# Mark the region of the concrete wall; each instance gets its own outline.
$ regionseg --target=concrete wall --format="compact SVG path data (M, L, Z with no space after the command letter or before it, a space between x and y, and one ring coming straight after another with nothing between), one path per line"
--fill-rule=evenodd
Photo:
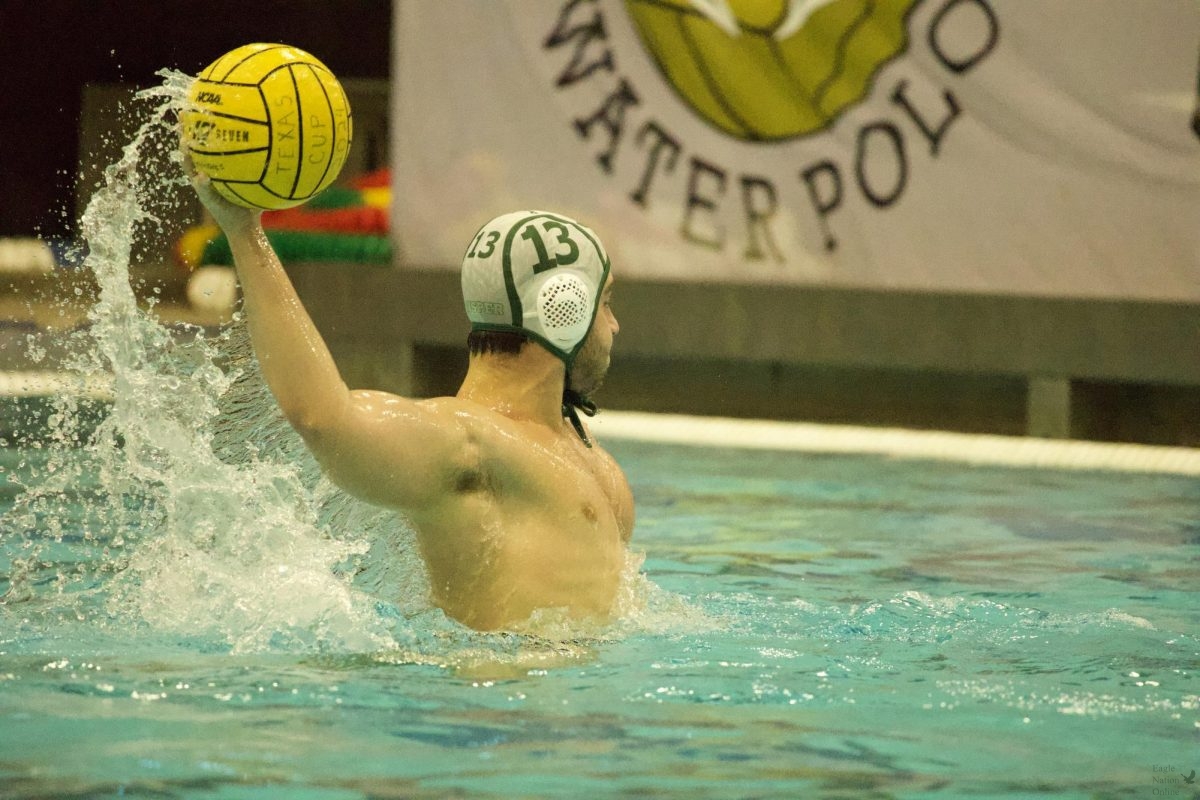
M611 408L789 419L1200 446L1200 308L1173 304L911 294L641 282L625 278L620 283L615 307L621 324L612 372L597 400ZM293 264L288 269L351 382L420 395L452 393L465 368L466 320L460 305L456 272L436 270L409 272L331 264Z

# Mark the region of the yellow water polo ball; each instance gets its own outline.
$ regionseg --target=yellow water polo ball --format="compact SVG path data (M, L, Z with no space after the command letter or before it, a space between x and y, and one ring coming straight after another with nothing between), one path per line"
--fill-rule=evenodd
M353 132L350 106L342 86L332 72L314 56L298 48L282 44L255 43L243 46L223 55L203 70L194 82L181 117L182 143L197 169L211 177L213 189L230 201L248 208L279 209L300 205L328 187L336 178L347 160Z
M696 113L729 135L747 141L778 141L815 133L828 127L844 110L865 98L876 73L908 46L906 18L917 0L627 0L625 6L645 47L676 92Z

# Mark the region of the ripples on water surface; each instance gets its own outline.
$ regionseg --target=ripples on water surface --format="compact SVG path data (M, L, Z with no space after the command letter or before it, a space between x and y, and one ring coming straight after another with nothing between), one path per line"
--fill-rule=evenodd
M1150 796L1190 770L1197 748L1196 530L1186 511L1196 502L1196 483L1185 478L1041 473L859 458L705 451L614 442L642 504L638 543L657 591L639 589L647 608L599 637L571 642L469 633L415 602L405 611L380 602L371 623L392 638L384 647L355 647L343 633L296 632L249 647L228 628L199 626L195 635L138 618L110 599L128 573L101 571L65 605L52 579L33 589L33 597L3 606L2 785L17 795L88 796L125 787L126 796L640 796L654 791L700 797L761 796ZM65 537L49 556L64 564L104 564L102 542ZM237 606L237 593L205 601Z
M0 513L0 797L695 797L1077 797L1192 796L1184 776L1200 766L1200 702L1197 685L1200 488L1194 478L982 468L875 458L708 450L613 441L610 446L629 473L640 508L636 545L646 562L630 574L621 620L605 631L546 631L543 637L471 634L428 607L410 536L399 520L350 501L325 484L262 390L241 331L166 330L138 308L129 289L129 242L145 231L157 193L139 168L146 157L168 160L169 121L151 121L112 171L84 220L101 295L89 326L73 334L71 369L81 375L115 375L116 399L110 406L71 400L5 406ZM172 76L151 100L177 100L184 79Z

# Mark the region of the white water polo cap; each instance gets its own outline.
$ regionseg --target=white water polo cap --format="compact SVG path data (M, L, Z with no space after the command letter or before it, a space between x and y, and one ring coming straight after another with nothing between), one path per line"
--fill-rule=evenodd
M569 369L593 326L599 305L600 294L609 273L610 261L595 232L567 216L541 211L523 211L504 214L486 223L473 239L463 259L461 279L465 308L473 330L521 331L561 358Z

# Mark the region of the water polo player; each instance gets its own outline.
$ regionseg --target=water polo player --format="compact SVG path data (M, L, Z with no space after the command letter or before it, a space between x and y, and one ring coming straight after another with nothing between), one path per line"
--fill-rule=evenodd
M634 521L633 499L626 478L614 460L591 438L577 411L594 412L588 397L603 381L618 324L611 308L612 277L606 252L594 232L565 216L535 211L506 214L486 223L468 246L462 270L464 301L471 324L469 369L456 396L416 400L378 391L348 389L261 228L258 212L227 203L200 174L194 181L199 196L228 237L242 288L247 321L263 375L284 414L332 480L349 493L404 514L414 527L430 581L433 602L461 623L482 630L520 627L538 610L579 620L607 620L616 597Z

